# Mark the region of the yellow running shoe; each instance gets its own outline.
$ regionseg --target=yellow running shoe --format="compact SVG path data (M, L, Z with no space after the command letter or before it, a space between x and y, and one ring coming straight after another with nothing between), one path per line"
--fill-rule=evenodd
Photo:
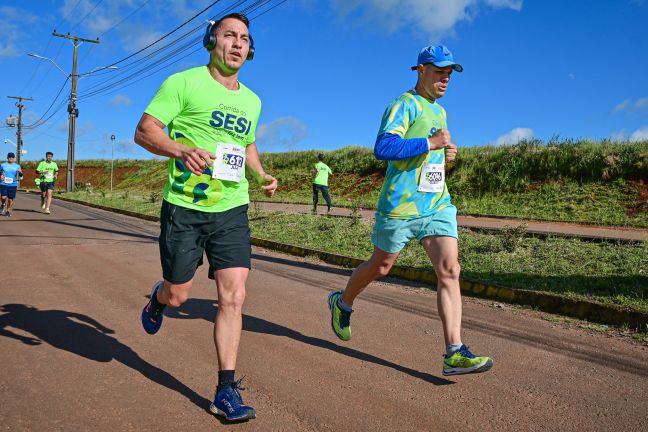
M331 293L328 297L328 304L331 315L331 325L334 332L341 340L347 341L351 339L350 317L352 312L344 311L346 310L340 308L338 304L338 300L342 295L342 291L337 291Z
M462 345L460 349L454 352L450 355L445 355L444 358L443 375L455 375L472 373L485 372L492 368L493 362L491 358L484 356L477 356L472 353L466 345Z

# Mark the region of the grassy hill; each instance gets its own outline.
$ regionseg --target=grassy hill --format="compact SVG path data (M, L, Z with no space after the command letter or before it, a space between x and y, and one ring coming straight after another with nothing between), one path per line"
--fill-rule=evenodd
M648 141L631 143L626 142L554 140L548 143L532 140L513 146L460 148L456 164L448 174L448 188L461 214L481 214L626 226L648 227ZM334 173L330 180L330 189L334 205L374 208L384 177L386 163L375 159L370 148L348 147L325 153L326 161ZM319 151L310 151L262 154L261 158L266 170L278 178L280 186L276 199L284 202L311 203L312 166ZM131 195L139 193L144 196L162 189L166 178L166 162L157 160L120 160L115 163L114 187L118 190L128 190ZM78 183L89 184L95 190L105 190L109 187L110 160L78 161L76 178ZM22 164L26 169L26 185L32 185L34 163ZM251 188L252 199L264 199L256 188ZM62 160L59 164L63 175L66 164ZM59 180L60 187L65 185L64 175Z

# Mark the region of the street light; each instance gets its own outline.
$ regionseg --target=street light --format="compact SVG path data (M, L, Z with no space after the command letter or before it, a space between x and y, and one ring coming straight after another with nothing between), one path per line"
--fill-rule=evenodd
M70 192L74 191L75 185L75 147L76 121L79 111L76 105L77 97L77 92L76 88L78 79L85 77L92 73L94 70L80 76L77 73L77 50L79 41L98 43L98 41L93 41L76 37L61 35L54 33L55 36L59 36L74 39L74 50L72 70L72 74L66 74L60 66L52 59L32 53L27 53L29 56L50 62L65 75L67 79L71 77L71 90L68 107L69 118L67 164L66 192ZM107 66L100 69L117 69L113 66Z
M55 61L50 58L49 58L32 53L27 53L27 55L32 57L40 59L49 61L50 62L58 69L62 72L64 76L68 77L69 75L60 67L58 65Z
M9 139L4 139L4 143L6 144L10 144L17 148L17 147L16 143L15 143ZM23 149L21 149L21 154L23 155L27 154L27 150Z
M113 133L110 138L112 143L111 162L111 166L110 185L110 190L112 193L113 187L113 179L114 159L114 146L115 136Z

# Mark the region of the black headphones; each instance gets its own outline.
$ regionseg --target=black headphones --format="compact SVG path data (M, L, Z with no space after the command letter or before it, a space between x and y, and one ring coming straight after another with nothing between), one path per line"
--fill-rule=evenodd
M203 45L209 52L215 48L217 40L216 36L213 31L217 27L221 20L215 21L209 20L203 40ZM251 35L249 35L249 50L247 55L246 60L250 61L253 60L255 52L254 41Z

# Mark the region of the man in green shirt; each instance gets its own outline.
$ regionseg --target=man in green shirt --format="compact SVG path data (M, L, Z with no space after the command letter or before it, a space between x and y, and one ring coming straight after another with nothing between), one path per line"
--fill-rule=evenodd
M40 183L39 185L41 193L41 207L46 214L50 214L50 209L53 192L58 175L59 170L57 164L52 161L53 153L48 151L46 154L46 160L40 162L36 169L36 172L40 179Z
M247 214L249 199L246 168L267 196L272 197L277 187L277 179L265 173L259 159L255 137L261 106L259 97L237 80L244 61L253 59L254 50L248 19L242 14L232 13L209 24L202 43L210 54L209 64L172 75L166 79L146 109L137 127L134 141L152 153L169 157L167 180L161 212L160 254L164 280L153 285L150 300L140 315L146 333L153 334L160 330L165 306L178 307L187 300L196 269L201 265L205 252L209 263L209 277L215 280L218 296L218 311L215 322L214 340L218 359L218 385L210 411L230 421L248 420L256 416L255 409L243 404L240 394L240 381L234 379L237 356L242 327L242 308L246 293L245 283L250 269L251 253L250 232Z
M317 162L314 166L315 173L315 177L313 181L313 208L312 213L317 214L318 197L320 190L327 204L327 214L330 213L332 205L328 190L328 178L332 171L323 161L324 156L321 152L317 157Z

